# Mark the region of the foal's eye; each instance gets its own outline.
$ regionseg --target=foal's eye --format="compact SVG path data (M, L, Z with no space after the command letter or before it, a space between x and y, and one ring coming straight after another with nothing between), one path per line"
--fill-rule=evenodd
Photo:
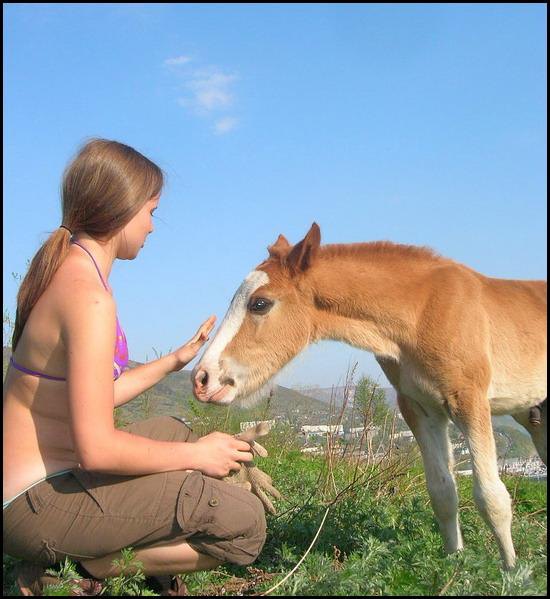
M270 310L273 305L273 301L263 298L256 298L251 300L248 307L250 311L256 314L265 314Z

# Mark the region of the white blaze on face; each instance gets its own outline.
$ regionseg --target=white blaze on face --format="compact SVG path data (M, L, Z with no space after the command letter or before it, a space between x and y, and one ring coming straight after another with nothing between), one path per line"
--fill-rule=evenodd
M246 314L248 303L253 293L260 287L269 283L268 274L262 271L252 271L245 279L234 295L227 313L215 337L203 356L196 368L202 368L209 373L208 387L215 389L220 386L219 377L221 373L219 362L222 353L238 332L244 320ZM241 372L224 372L223 374L232 378L237 382L239 374L243 375L242 367L237 369Z

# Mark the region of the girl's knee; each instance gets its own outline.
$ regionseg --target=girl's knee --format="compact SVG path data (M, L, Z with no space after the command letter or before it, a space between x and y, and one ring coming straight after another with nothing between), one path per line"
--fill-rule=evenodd
M194 533L189 539L189 543L200 553L205 553L223 561L244 565L252 563L260 553L266 540L266 521L263 505L259 499L249 491L219 480L204 476L197 472L193 472L188 476L181 489L178 513L178 520L183 532Z
M258 497L249 492L252 500L251 513L249 521L251 525L243 535L243 539L245 543L246 555L241 553L240 561L235 563L242 565L247 565L251 563L258 557L262 550L266 540L266 533L267 529L264 506Z

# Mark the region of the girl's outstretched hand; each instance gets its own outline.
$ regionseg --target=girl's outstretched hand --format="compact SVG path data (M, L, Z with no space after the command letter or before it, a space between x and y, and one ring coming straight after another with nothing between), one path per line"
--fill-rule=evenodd
M181 369L189 363L197 354L202 347L209 339L209 335L213 328L216 320L216 316L212 315L200 326L197 332L188 342L172 353L176 359L175 371Z

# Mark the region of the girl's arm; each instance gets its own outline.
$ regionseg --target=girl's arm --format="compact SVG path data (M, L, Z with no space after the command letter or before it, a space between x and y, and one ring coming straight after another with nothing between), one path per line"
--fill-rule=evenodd
M172 353L158 359L125 371L114 383L114 407L118 407L137 397L142 393L153 386L169 374L175 371L175 359Z
M114 387L114 406L118 407L135 398L145 391L153 386L170 373L181 370L193 359L207 340L215 322L215 316L211 316L200 327L192 339L175 351L158 359L125 371L116 381Z
M61 337L66 349L67 361L67 382L71 427L75 456L83 469L123 475L140 475L175 470L196 469L212 476L226 476L231 469L240 469L240 462L253 460L249 444L224 433L213 433L192 443L159 441L115 429L114 423L114 390L112 366L116 327L114 302L109 294L85 283L81 282L62 307ZM191 350L173 352L180 358L193 352L205 332L200 330L191 342Z

